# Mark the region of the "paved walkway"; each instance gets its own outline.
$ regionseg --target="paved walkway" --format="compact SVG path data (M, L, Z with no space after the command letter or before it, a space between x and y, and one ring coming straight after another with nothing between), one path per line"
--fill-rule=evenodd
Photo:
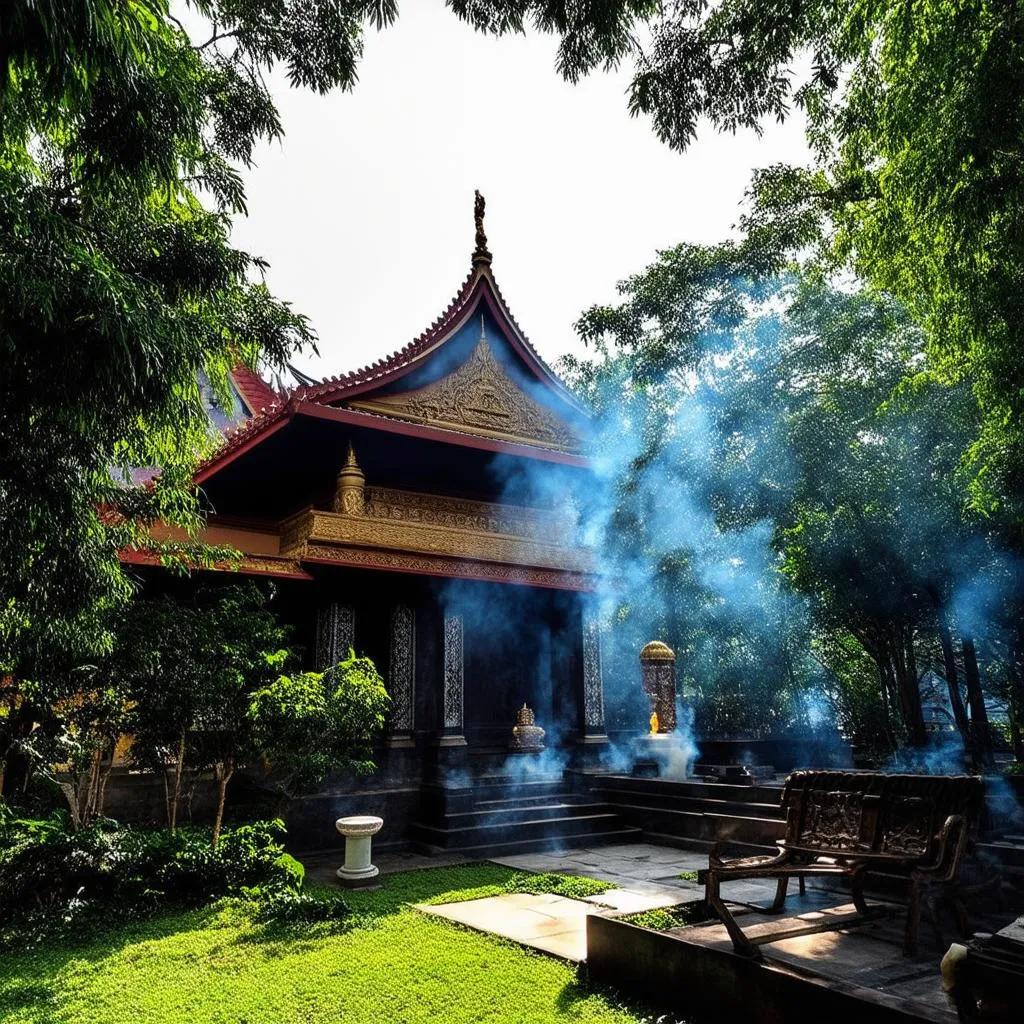
M708 866L706 854L640 843L577 849L560 853L538 853L495 858L496 863L526 871L583 875L616 883L616 888L581 901L553 895L512 894L448 904L418 907L421 911L512 940L571 961L586 959L586 919L589 915L616 916L693 902L703 897L703 890L695 882L681 879L678 875ZM737 884L728 895L735 900L770 900L774 892L774 882Z
M703 887L679 877L683 872L693 873L708 866L707 853L644 843L632 843L573 849L561 852L527 854L494 858L497 863L527 871L583 875L611 882L636 892L676 892L676 904L703 897ZM725 884L723 893L731 902L756 903L773 898L776 886L773 880L744 880Z
M589 901L582 901L549 894L516 893L443 905L417 906L419 910L481 931L500 936L571 961L583 961L586 957L586 918L591 914L612 914L612 910Z

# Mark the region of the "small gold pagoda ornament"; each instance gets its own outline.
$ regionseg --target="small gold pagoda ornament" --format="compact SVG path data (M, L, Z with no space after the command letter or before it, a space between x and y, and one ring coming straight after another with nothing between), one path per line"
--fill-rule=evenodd
M641 672L643 687L651 705L650 730L652 735L671 733L676 729L676 707L675 654L664 642L654 640L646 644L640 651Z
M544 749L544 742L545 730L535 724L534 712L524 703L517 716L517 722L512 731L513 736L511 746L512 752L525 753L538 752Z
M353 445L349 443L346 460L337 477L332 511L348 515L363 516L365 508L365 476L356 459Z

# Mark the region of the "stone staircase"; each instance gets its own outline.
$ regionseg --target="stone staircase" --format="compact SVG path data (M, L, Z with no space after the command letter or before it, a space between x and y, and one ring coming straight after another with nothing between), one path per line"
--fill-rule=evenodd
M776 840L784 836L785 822L780 806L782 784L736 785L719 782L654 780L621 775L588 776L582 787L578 781L575 787L614 810L625 824L642 830L645 840L701 850L708 849L717 841L724 841L732 854L774 853Z
M533 776L522 781L505 776L485 776L464 787L426 786L423 793L424 820L411 826L410 838L415 848L430 854L451 853L480 858L634 840L640 837L640 829L624 823L614 808L587 795L572 793L560 775Z

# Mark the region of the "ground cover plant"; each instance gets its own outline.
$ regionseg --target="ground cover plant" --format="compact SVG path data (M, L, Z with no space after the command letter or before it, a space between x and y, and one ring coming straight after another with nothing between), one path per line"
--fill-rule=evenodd
M409 872L387 877L379 891L346 893L351 916L340 926L327 924L290 929L263 922L238 900L93 933L78 942L10 953L0 963L0 1019L11 1024L97 1024L236 1021L258 1024L402 1021L411 1024L422 1021L608 1022L622 1024L643 1020L635 1011L580 983L572 966L501 940L431 918L412 908L411 903L445 901L490 887L503 891L521 875L497 865L484 864ZM321 898L330 899L335 890L313 889Z
M445 891L418 902L428 905L456 902L514 893L540 893L557 895L575 899L582 899L602 893L615 887L612 883L581 876L572 876L553 873L535 874L520 872L509 878L493 882L487 882L458 891ZM487 869L489 865L480 865L481 869Z
M48 819L33 821L5 817L0 823L0 949L41 945L80 936L99 925L106 927L167 912L205 905L224 897L245 897L262 919L319 920L345 916L345 903L337 898L331 904L302 895L303 865L283 850L284 826L280 821L258 822L226 830L217 849L212 848L208 829L180 829L176 832L123 825L106 818L74 831L68 827L67 815L57 814Z
M665 931L706 920L709 914L703 900L666 908L658 908L624 916L622 919L628 923L651 930Z

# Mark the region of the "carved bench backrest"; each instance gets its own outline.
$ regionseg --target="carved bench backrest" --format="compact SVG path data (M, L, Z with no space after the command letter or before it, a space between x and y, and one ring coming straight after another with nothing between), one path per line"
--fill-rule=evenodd
M948 815L962 815L973 832L979 816L983 786L980 778L965 776L930 776L830 771L797 771L787 778L782 805L787 814L786 845L822 851L889 855L896 859L926 859L934 853L938 835Z

